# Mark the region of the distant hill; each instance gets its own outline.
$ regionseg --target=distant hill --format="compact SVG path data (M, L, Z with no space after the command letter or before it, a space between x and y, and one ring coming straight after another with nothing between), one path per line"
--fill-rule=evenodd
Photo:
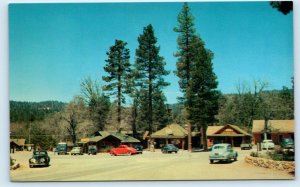
M57 101L52 101L32 102L31 102L10 101L10 121L13 122L26 122L38 120L43 120L46 116L47 115L52 113L61 111L63 110L66 103L61 102Z

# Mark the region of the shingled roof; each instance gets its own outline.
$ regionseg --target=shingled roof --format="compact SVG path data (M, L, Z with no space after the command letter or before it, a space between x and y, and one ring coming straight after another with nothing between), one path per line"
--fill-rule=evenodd
M221 126L208 126L206 135L209 136L226 136L224 135L229 136L252 136L244 130L239 127L235 125L233 125L227 124L229 125ZM230 128L237 132L237 134L225 134L227 133L222 134L223 131L227 129L228 128Z
M294 120L269 120L268 123L268 128L272 130L274 132L290 133L294 133L295 131L295 124ZM253 133L262 133L263 129L264 131L265 121L263 120L253 120L252 134Z
M19 146L24 146L25 144L25 139L11 139L10 142L12 142L12 141Z
M187 130L182 127L178 124L171 124L169 125L168 125L164 128L160 130L155 132L156 133L151 134L151 138L185 138L188 134Z
M137 139L127 135L117 132L100 131L97 131L95 134L96 136L89 138L89 142L97 142L102 140L108 137L108 136L112 136L120 140L122 144L123 143L137 143L141 142Z

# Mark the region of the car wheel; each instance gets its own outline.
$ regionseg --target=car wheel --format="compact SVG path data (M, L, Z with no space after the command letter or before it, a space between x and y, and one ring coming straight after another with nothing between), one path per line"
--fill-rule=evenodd
M214 161L212 160L210 160L210 164L213 164Z
M34 165L29 165L30 168L34 167L32 166Z
M177 154L177 151L174 152Z
M237 161L237 154L234 158L234 161Z
M128 151L128 155L132 155L131 151Z

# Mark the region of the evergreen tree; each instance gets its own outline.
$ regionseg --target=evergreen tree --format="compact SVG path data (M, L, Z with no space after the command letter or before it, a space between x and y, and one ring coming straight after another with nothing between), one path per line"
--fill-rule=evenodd
M179 25L173 29L174 31L180 33L177 40L178 46L178 50L175 55L178 59L176 64L177 68L176 74L180 78L179 85L184 95L184 102L187 113L187 118L189 122L189 125L193 124L197 126L201 132L202 141L205 150L207 149L206 134L207 126L215 122L215 116L218 112L218 103L219 93L216 89L218 84L216 80L216 76L213 71L212 63L213 53L204 47L204 43L199 36L195 34L196 31L194 27L194 18L191 14L187 3L184 3L182 10L179 14L177 19ZM191 150L191 141L189 136L189 150Z
M218 114L218 102L220 93L216 90L218 84L216 75L213 71L213 67L212 63L213 53L209 50L205 49L203 41L199 37L195 37L192 42L193 55L193 59L194 63L191 69L190 86L188 89L190 89L189 95L187 96L191 98L191 104L188 108L189 118L193 124L197 125L200 131L201 129L203 148L207 151L207 147L206 134L207 126L213 124L216 120L215 116Z
M128 81L127 81L131 70L130 67L131 65L129 61L130 56L129 53L130 52L128 48L126 48L127 43L120 40L115 40L115 45L110 47L110 51L108 53L107 51L108 59L106 60L107 64L104 68L104 70L110 75L108 76L103 76L102 79L110 84L104 86L104 90L109 91L112 95L116 95L117 99L118 107L118 118L117 116L118 125L120 125L121 119L121 103L125 103L125 98L124 94L128 93Z
M191 107L192 103L190 84L191 73L191 69L194 63L192 58L196 55L192 53L192 41L196 37L195 34L196 30L194 27L194 18L190 12L190 9L187 3L184 3L182 10L179 14L177 18L178 24L174 29L175 32L179 33L177 40L178 47L178 51L175 53L175 57L177 57L177 61L176 63L177 69L176 74L179 78L179 87L183 93L183 97L178 99L183 102L185 107L185 111L189 111L188 107ZM191 134L189 134L188 139L188 150L191 151L192 147ZM191 125L192 126L190 118L190 113L188 112L186 117L188 120L189 129L192 129Z
M171 118L168 107L165 103L166 102L166 98L162 91L158 90L156 90L153 95L153 101L154 99L153 106L153 125L155 128L155 130L159 130L163 128L169 123L171 122Z
M177 18L178 24L178 26L174 28L175 32L179 33L177 40L178 47L178 51L175 53L175 57L178 57L176 65L177 67L177 71L175 71L176 75L180 78L179 83L179 85L183 93L186 94L187 90L188 85L189 87L190 74L192 63L192 59L191 59L193 56L191 47L192 43L192 41L195 36L196 29L194 27L194 18L190 12L190 9L187 3L184 3L182 10L179 14ZM187 98L183 98L183 100L189 99Z
M164 69L165 64L166 64L163 57L159 55L160 47L156 46L157 38L155 37L152 25L151 24L144 28L143 33L138 38L139 45L136 51L136 58L135 67L138 73L137 79L136 80L138 85L143 89L147 89L148 115L147 120L149 133L153 133L153 94L155 89L159 90L170 84L164 81L163 76L167 75L170 73Z

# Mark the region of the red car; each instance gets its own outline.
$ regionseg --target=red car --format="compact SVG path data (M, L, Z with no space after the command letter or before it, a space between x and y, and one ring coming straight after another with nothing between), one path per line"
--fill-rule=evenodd
M137 154L137 150L133 148L126 145L120 145L120 146L116 148L112 148L110 151L110 154L113 156L122 155L126 155Z

